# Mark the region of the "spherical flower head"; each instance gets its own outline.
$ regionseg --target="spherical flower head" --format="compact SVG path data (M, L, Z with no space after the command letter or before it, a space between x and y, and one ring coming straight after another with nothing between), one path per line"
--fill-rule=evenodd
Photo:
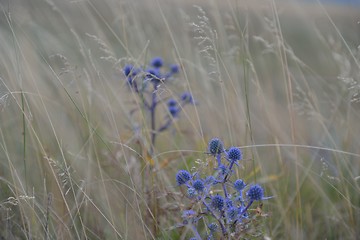
M190 187L189 189L188 187L187 193L189 198L192 198L196 196L196 192L195 188Z
M184 184L190 180L191 178L191 176L189 172L185 170L180 170L176 175L176 180L178 185L180 185Z
M195 104L195 102L190 92L183 92L180 97L183 102L186 103Z
M168 109L169 112L172 117L176 117L179 112L179 108L176 106L169 106Z
M148 78L152 80L153 79L158 79L158 81L161 77L160 71L159 70L154 68L147 69L147 74L146 74Z
M254 185L252 185L249 189L246 194L248 198L252 201L258 201L263 199L264 191L262 187L260 185L256 184Z
M173 74L175 74L179 72L179 66L176 64L171 64L170 67L170 72Z
M234 188L238 191L240 192L241 191L245 188L246 184L245 183L242 179L237 179L234 183Z
M167 103L168 107L178 106L176 105L178 104L176 100L172 98L170 98Z
M217 138L212 138L214 139L211 139L208 145L208 149L210 154L214 155L221 154L224 150L223 144L221 140Z
M220 195L216 195L212 197L211 202L212 207L216 209L221 210L223 209L225 203L224 202L224 198Z
M234 162L235 162L242 159L242 154L241 150L235 147L231 147L227 152L227 157L229 161Z
M129 76L131 72L132 72L134 67L132 66L134 65L129 64L127 65L125 65L124 69L123 67L123 71L125 76Z
M154 57L151 61L151 66L153 66L155 68L161 68L163 65L163 59L160 57Z
M205 187L204 184L203 180L199 179L198 179L194 181L193 184L193 188L197 190L199 192L203 191L204 187Z
M218 228L218 225L215 223L210 223L209 225L208 223L208 228L212 234L213 233L216 232Z

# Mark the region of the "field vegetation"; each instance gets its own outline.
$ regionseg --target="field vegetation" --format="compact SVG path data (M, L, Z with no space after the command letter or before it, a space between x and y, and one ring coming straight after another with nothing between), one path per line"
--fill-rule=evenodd
M264 189L264 195L272 198L252 206L249 212L259 216L251 229L239 239L357 239L360 235L360 19L359 8L272 0L245 1L241 0L211 1L133 0L2 0L0 7L0 239L190 239L193 231L180 225L183 211L191 207L184 187L177 184L176 174L181 168L191 172L199 169L207 175L216 167L214 158L207 153L210 139L221 138L225 146L235 146L241 148L243 158L232 174L250 184L260 184ZM156 90L158 102L154 119L144 105L142 96L129 86L124 69L128 64L144 69L156 55L164 59L165 66L175 63L180 69L166 85L160 82ZM184 92L191 94L194 102L183 107L178 115L170 113L167 104L169 98L179 99ZM172 122L164 131L156 132L156 141L152 141L152 133L170 117Z

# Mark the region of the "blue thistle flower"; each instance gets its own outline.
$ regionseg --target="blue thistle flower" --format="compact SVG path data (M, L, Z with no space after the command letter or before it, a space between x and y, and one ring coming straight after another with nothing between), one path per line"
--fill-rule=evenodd
M186 103L195 104L195 102L192 96L189 92L183 92L180 97L183 103Z
M234 187L237 191L241 192L246 186L245 182L241 179L237 179L234 183Z
M168 108L169 112L172 117L176 117L179 112L179 108L176 106L169 106Z
M246 194L250 201L258 201L263 199L264 191L262 187L260 185L256 184L250 187Z
M175 74L179 72L179 66L176 64L171 64L170 67L170 72L171 74Z
M151 61L151 66L153 66L155 68L161 68L163 65L163 59L160 57L154 57Z
M147 79L156 83L158 83L159 82L161 78L161 74L159 70L160 69L151 68L146 71L147 73L146 75Z
M224 206L224 198L220 195L216 195L212 197L211 202L212 207L219 210L222 210Z
M204 184L203 180L199 179L195 180L193 184L193 188L197 190L199 192L203 191L204 187L205 187Z
M190 180L191 178L191 176L189 172L185 170L179 170L177 174L176 175L176 180L178 185L180 185L184 184Z
M230 162L235 162L242 159L242 154L241 150L235 147L231 147L227 152L227 157Z
M172 98L170 99L169 99L167 104L168 106L169 114L170 112L171 116L176 117L179 111L180 111L180 107L179 109L178 104L176 100Z
M208 145L208 149L210 154L214 155L221 154L224 150L223 144L221 140L217 138L212 138L214 139L211 139Z
M187 193L189 198L192 198L196 196L196 189L191 187L189 189L188 187Z
M123 71L125 76L129 76L131 72L132 72L134 67L132 66L134 65L129 64L127 65L125 65L124 69L123 67Z
M169 107L173 106L177 106L177 104L178 104L176 100L172 98L170 98L167 103L167 104Z

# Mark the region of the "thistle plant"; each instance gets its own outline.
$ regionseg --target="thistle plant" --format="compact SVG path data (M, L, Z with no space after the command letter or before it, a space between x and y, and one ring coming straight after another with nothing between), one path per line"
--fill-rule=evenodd
M264 190L259 184L252 184L248 185L241 179L232 180L231 178L234 172L234 167L239 165L239 163L242 159L242 153L240 149L236 147L232 147L225 149L222 141L217 138L213 138L208 145L208 152L216 161L216 167L212 175L208 176L201 176L200 172L196 171L192 174L186 170L181 170L176 173L176 182L179 187L186 189L185 195L191 202L190 207L183 211L182 216L182 223L177 225L177 227L186 227L190 228L194 236L190 239L218 239L217 235L222 238L237 238L245 234L245 229L250 229L254 216L251 215L250 208L255 202L265 200L271 197L264 197ZM205 231L206 236L200 236ZM199 231L205 227L205 230Z
M159 90L162 85L170 82L175 79L175 75L179 73L180 69L178 65L172 64L166 68L163 59L160 57L154 57L145 69L137 68L130 64L124 66L123 72L127 80L127 83L130 89L140 98L141 106L148 114L150 119L150 145L149 150L150 156L153 155L154 147L156 142L156 138L158 134L168 129L179 115L185 105L192 104L196 104L191 94L186 91L174 98L169 98L166 103L167 109L167 115L159 127L157 126L156 121L157 106L165 100L159 98Z

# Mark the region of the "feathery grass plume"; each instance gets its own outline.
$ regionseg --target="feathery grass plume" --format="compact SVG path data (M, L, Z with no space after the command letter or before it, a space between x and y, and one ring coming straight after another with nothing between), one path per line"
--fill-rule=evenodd
M184 211L183 217L191 215L191 222L185 221L177 227L191 227L193 233L200 239L234 238L246 237L246 233L243 229L249 230L257 226L251 222L258 221L256 215L251 214L250 208L255 201L260 201L269 199L269 197L264 197L264 190L260 185L256 184L247 187L243 180L238 179L231 185L230 179L233 174L232 168L238 161L242 159L242 153L240 149L236 147L232 147L227 150L223 150L223 143L219 138L214 138L209 141L208 150L211 155L216 158L218 165L213 174L205 177L205 181L199 178L201 173L197 171L192 175L198 178L194 180L190 173L185 170L180 170L176 175L176 181L179 187L185 185L187 189L187 195L184 195L191 201L191 207ZM227 163L221 163L223 153L228 161ZM203 232L204 225L208 227L208 231ZM243 197L243 192L246 188L246 198ZM220 231L217 230L220 225Z

